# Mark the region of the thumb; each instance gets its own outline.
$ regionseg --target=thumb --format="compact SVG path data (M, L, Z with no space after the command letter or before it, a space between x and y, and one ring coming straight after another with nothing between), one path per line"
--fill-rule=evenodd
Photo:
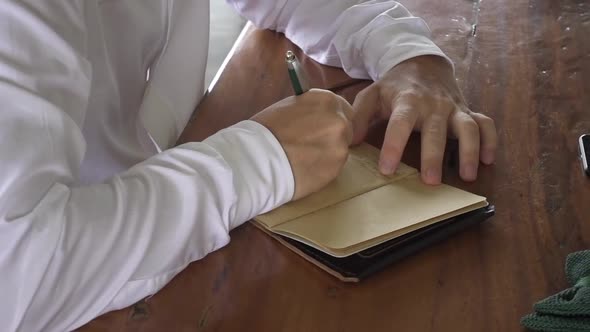
M357 94L352 106L354 112L352 120L353 126L353 135L352 144L355 145L361 143L366 136L369 126L375 115L380 110L379 99L379 89L374 87L375 86L371 85L364 89Z

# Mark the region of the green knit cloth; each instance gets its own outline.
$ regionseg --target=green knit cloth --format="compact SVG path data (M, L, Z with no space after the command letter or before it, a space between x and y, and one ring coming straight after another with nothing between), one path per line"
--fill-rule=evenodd
M533 308L535 312L526 316L521 319L521 324L525 327L533 331L556 332L579 332L583 331L590 332L590 250L571 253L567 258L565 267L567 279L572 287L538 302L534 304Z

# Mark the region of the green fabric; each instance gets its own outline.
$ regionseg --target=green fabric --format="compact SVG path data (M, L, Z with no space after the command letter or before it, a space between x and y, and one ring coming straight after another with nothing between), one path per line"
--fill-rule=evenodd
M586 250L570 254L567 258L565 267L567 279L571 287L536 303L533 307L534 313L527 315L521 319L521 324L525 327L533 331L556 332L574 332L583 331L590 332L590 250Z

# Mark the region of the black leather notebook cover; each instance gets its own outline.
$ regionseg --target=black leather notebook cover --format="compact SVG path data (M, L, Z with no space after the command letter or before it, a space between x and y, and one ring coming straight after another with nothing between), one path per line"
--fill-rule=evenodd
M269 232L258 226L262 230L307 260L343 281L350 282L357 282L368 277L373 274L378 272L390 265L425 248L443 240L469 227L480 223L494 215L496 209L490 205L437 223L383 243L350 256L341 258L334 257L295 240Z

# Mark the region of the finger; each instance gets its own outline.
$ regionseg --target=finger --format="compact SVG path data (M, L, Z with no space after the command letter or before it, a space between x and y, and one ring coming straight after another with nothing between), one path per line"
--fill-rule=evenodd
M351 145L353 138L354 133L353 130L353 124L352 120L354 117L354 112L352 107L344 97L337 95L337 99L339 104L338 112L346 121L346 137L348 145Z
M354 112L353 108L348 102L345 98L339 95L336 95L336 98L339 104L340 110L346 117L349 121L353 121L354 116Z
M472 117L478 125L480 131L481 145L480 160L485 164L489 165L494 163L497 147L498 142L497 133L494 121L490 118L482 114L478 113L471 113Z
M451 127L459 142L460 175L464 181L473 181L476 179L479 162L480 138L480 130L475 120L468 114L462 111L456 111L451 117Z
M386 175L393 174L397 168L400 162L406 145L415 125L417 120L418 112L413 111L411 104L406 102L400 98L395 103L388 124L385 134L383 145L381 150L379 166L381 172Z
M309 98L311 102L315 104L320 103L321 109L329 113L333 112L343 120L335 124L332 122L333 118L329 117L324 119L332 119L328 125L329 126L343 133L347 145L349 146L352 140L353 132L352 123L351 119L353 116L352 106L342 97L328 90L312 89L305 94L301 95L302 98Z
M352 107L348 102L346 99L339 95L337 95L340 104L340 108L341 114L345 117L347 125L346 136L348 145L351 145L353 138L354 133L353 130L353 124L354 112Z
M357 94L352 106L354 112L353 123L354 134L353 139L353 144L358 144L363 141L367 133L371 121L380 109L379 100L379 89L372 85L361 91Z
M439 111L432 114L424 120L421 130L421 172L424 183L432 185L437 185L441 183L442 173L442 167L447 137L448 117L448 113Z

